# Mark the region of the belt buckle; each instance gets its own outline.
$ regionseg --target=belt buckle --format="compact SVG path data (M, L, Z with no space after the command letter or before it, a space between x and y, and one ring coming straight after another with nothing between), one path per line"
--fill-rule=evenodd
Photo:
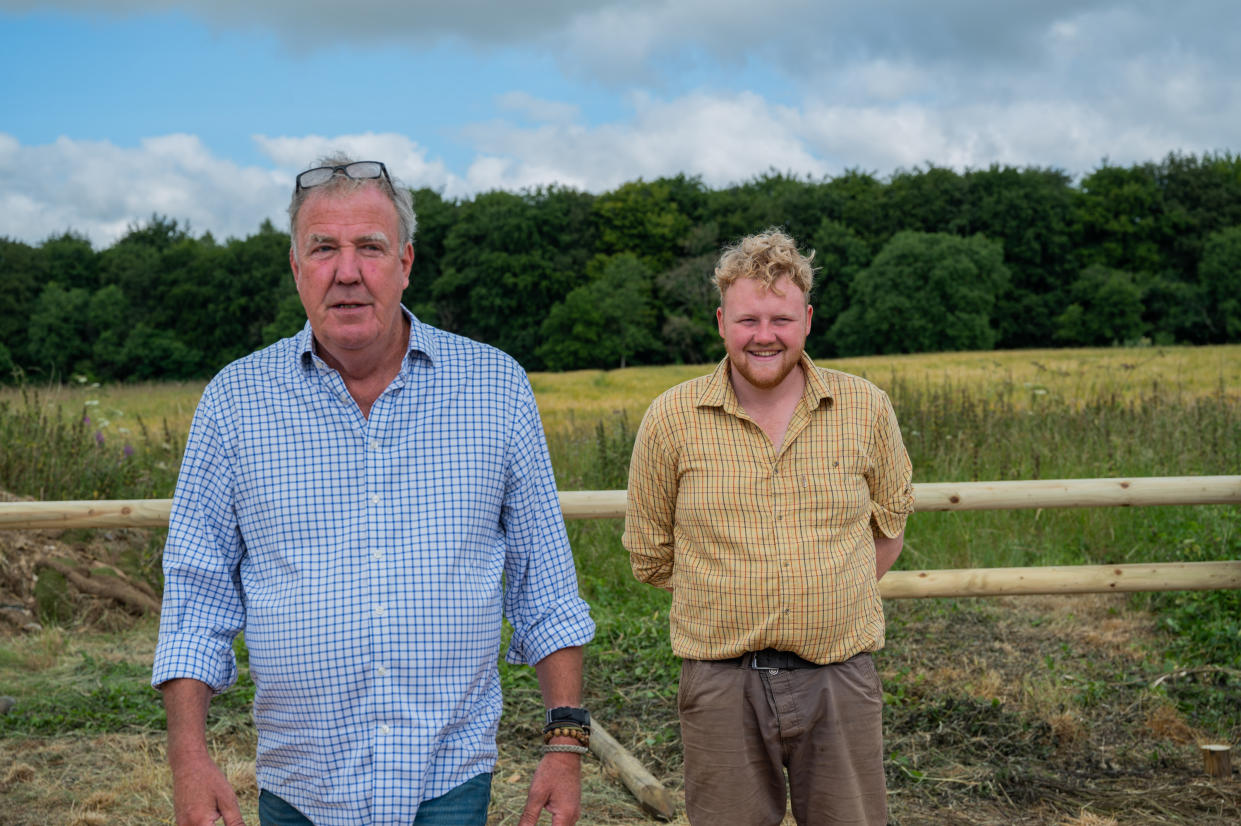
M771 668L759 666L757 663L758 652L752 652L750 655L750 666L751 670L766 671L770 677L779 673L780 669L778 668Z

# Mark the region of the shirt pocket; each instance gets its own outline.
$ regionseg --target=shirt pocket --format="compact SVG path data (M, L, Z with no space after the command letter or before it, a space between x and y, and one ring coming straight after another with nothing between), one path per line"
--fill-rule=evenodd
M825 526L833 535L869 518L870 508L869 486L866 479L867 463L863 454L857 451L845 450L831 452L805 474L803 481L803 513L800 522L814 526Z

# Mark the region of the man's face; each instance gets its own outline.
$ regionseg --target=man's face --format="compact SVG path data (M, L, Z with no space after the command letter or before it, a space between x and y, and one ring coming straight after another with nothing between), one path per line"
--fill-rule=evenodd
M372 184L348 193L312 193L302 206L297 222L296 255L289 254L298 292L317 340L330 360L371 355L378 361L389 353L395 339L405 334L400 308L401 295L408 283L413 259L412 243L400 243L397 211L385 194Z
M812 309L806 302L806 295L786 277L780 277L769 291L758 280L742 278L732 284L724 294L722 305L716 312L719 332L724 341L735 379L740 378L759 391L776 388L799 363L810 327Z

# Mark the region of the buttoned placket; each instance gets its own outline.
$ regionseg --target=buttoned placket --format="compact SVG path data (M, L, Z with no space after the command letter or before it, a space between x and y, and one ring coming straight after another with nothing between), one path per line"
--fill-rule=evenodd
M391 442L388 430L395 416L395 397L401 385L400 375L372 404L369 417L362 420L359 442L363 472L366 515L365 547L358 549L366 573L367 616L370 626L369 667L374 734L374 769L376 786L385 786L384 778L396 774L401 757L401 748L396 727L399 721L390 715L399 705L397 699L398 687L393 678L393 670L400 667L399 652L394 649L392 627L395 618L389 566L396 557L385 544L390 534L389 521L396 503L388 501L393 492L390 483L395 457L387 447Z
M792 616L792 603L795 589L790 587L792 571L791 567L796 549L791 539L795 532L795 527L789 523L795 518L798 495L795 475L787 471L794 466L795 443L810 423L810 417L807 411L808 404L804 397L798 403L786 429L784 438L778 451L768 444L769 455L774 454L770 461L771 472L770 487L772 494L772 527L775 547L779 555L779 567L776 573L779 584L780 606L779 620L782 624L790 621Z

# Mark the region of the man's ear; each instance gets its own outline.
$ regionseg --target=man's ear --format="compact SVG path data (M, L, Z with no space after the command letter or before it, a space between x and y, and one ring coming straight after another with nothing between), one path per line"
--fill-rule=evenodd
M291 244L289 252L289 259L291 268L295 283L297 283L299 276L299 263L297 257L295 248Z
M415 255L412 242L406 242L401 254L400 259L404 274L404 278L403 289L408 288L410 281L410 276Z

